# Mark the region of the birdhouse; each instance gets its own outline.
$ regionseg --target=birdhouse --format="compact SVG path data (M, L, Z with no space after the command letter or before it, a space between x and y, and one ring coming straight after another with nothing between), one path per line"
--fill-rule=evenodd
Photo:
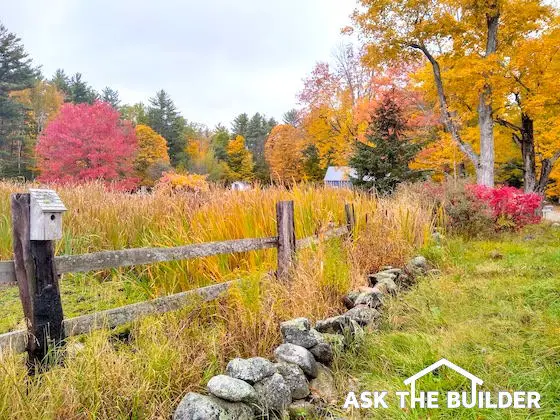
M58 240L62 238L62 213L67 210L59 196L54 190L40 189L30 189L30 240L44 241L51 240Z

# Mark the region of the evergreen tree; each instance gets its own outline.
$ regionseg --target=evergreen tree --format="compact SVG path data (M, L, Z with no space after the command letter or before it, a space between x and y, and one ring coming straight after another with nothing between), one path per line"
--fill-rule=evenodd
M367 143L356 141L353 155L349 164L356 169L357 177L352 181L358 186L369 189L374 188L380 193L385 194L393 192L399 183L418 179L423 173L411 170L409 164L421 148L421 145L413 142L405 134L407 126L400 108L390 95L386 95L375 111L374 117L366 137Z
M248 116L246 113L242 113L237 116L234 120L232 124L232 138L233 138L238 135L242 136L245 138L247 135L249 120Z
M70 94L69 96L70 102L75 104L84 103L93 104L94 101L98 99L99 96L95 90L89 86L86 82L82 80L82 73L76 73L71 79L69 83Z
M25 159L27 146L26 142L28 127L25 107L10 97L10 92L30 88L39 76L39 71L32 66L32 62L25 51L20 39L15 34L8 32L7 28L0 24L0 176L28 176Z
M63 69L57 69L51 81L56 87L60 91L64 94L66 98L69 98L71 94L70 83L70 78L66 74Z
M230 137L230 134L226 127L219 124L215 129L211 141L214 157L219 161L227 161L227 148Z
M319 181L323 179L325 174L325 170L321 167L320 162L320 157L317 148L314 144L310 144L302 151L303 157L303 169L307 180L312 181Z
M171 162L174 167L186 167L188 159L185 151L186 145L185 129L186 123L185 119L180 115L173 101L164 90L159 90L154 97L149 99L150 105L147 112L147 121L149 126L166 139L168 145Z
M110 104L113 108L118 110L120 106L120 102L119 95L118 91L113 89L109 87L105 87L102 91L101 99L102 101Z

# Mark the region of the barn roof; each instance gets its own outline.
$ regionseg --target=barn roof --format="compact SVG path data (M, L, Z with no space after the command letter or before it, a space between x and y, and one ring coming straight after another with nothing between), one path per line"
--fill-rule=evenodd
M324 181L351 181L351 178L356 178L357 174L355 169L347 166L329 166L325 175Z

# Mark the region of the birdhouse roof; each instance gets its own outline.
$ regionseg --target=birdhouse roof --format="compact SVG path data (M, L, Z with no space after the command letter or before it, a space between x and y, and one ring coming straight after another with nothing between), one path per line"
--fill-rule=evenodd
M49 212L62 212L67 210L67 209L58 195L54 190L42 189L30 189L31 200L37 204L41 209L42 211Z

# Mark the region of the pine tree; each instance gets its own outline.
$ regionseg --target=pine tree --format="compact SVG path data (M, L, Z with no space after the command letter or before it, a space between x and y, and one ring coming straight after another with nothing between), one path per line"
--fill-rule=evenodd
M166 139L169 150L169 155L172 165L176 167L186 167L188 159L185 151L186 145L185 129L186 121L179 113L173 101L163 89L156 93L156 96L149 99L150 104L147 114L147 121L149 126Z
M230 137L229 131L223 126L219 124L215 129L211 141L213 151L215 158L219 161L227 161L227 148Z
M102 101L110 104L113 108L118 110L120 106L120 102L119 95L118 91L113 89L109 87L105 87L102 91L101 99Z
M70 94L69 98L71 102L75 104L84 103L92 104L97 100L99 96L95 90L89 86L86 82L82 80L82 73L76 73L70 80L69 84Z
M358 186L369 189L375 188L379 193L385 194L393 192L398 184L402 182L415 180L422 176L421 172L409 169L409 164L421 148L420 144L415 143L406 137L406 122L403 117L402 110L390 95L386 95L375 111L373 120L366 136L366 142L356 141L353 155L350 160L350 165L356 169L357 177L352 181Z
M8 32L7 28L0 24L0 176L15 176L28 175L25 160L27 146L26 141L28 128L26 122L26 112L25 107L10 97L10 92L30 88L39 75L39 71L32 66L32 62L25 51L20 39L15 34Z
M234 120L232 124L232 138L233 138L238 135L242 136L245 138L247 135L249 120L248 116L246 113L242 113L237 116Z
M51 81L56 87L60 91L64 94L67 99L71 96L70 82L70 78L66 74L63 69L57 69Z

